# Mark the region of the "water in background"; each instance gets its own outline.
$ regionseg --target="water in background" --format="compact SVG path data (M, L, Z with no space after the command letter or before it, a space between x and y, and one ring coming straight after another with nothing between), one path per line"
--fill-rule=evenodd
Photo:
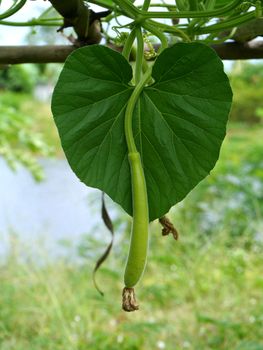
M85 233L92 233L99 224L100 229L99 232L108 234L101 220L100 214L101 202L101 192L97 190L89 188L79 181L64 159L45 159L41 160L47 179L40 183L35 182L31 175L26 169L21 167L15 172L11 170L3 159L0 159L0 255L4 253L10 243L10 233L14 233L19 239L31 241L38 241L42 238L48 246L53 246L56 241L63 240L69 240L76 241Z

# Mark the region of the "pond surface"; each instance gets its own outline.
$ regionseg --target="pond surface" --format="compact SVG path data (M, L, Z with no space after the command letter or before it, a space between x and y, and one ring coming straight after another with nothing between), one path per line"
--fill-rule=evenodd
M46 178L43 182L37 183L26 169L21 167L15 172L11 170L3 159L0 159L0 255L5 249L11 233L15 234L19 239L31 241L39 241L40 238L44 238L45 242L53 243L62 240L77 240L82 235L86 233L91 232L94 227L100 225L102 232L104 229L100 214L101 200L101 192L97 190L89 188L79 181L64 159L46 159L40 160L45 172Z

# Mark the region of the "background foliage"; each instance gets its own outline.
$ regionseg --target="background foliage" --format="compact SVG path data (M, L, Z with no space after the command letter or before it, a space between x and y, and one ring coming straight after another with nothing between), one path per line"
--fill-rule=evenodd
M249 123L257 123L261 121L260 113L260 109L262 109L263 83L263 63L252 64L248 62L237 61L234 65L230 76L231 85L234 91L233 105L231 115L230 117L232 121L237 121Z

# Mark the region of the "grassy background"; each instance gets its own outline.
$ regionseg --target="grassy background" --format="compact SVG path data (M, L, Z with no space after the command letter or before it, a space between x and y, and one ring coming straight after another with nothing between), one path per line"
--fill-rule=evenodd
M0 350L118 350L157 349L180 350L186 349L203 350L263 350L263 233L263 168L262 163L263 131L260 126L248 127L233 123L229 128L228 135L223 147L220 160L210 176L205 180L180 204L169 213L180 233L180 238L177 243L172 237L162 237L160 228L156 222L151 225L150 253L144 278L137 287L137 295L140 305L140 311L128 314L121 311L122 275L128 247L129 227L119 230L128 219L121 212L117 227L116 244L112 254L98 274L98 281L106 294L102 298L95 290L91 281L91 272L97 258L105 247L105 243L89 235L84 236L75 252L68 244L66 258L51 259L45 249L20 242L11 235L13 249L7 260L0 265L1 286L0 301Z

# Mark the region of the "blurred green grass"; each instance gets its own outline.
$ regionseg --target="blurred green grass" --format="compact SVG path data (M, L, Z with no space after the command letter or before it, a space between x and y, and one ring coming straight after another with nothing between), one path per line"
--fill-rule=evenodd
M169 213L181 235L178 243L170 237L161 237L161 228L155 222L151 226L150 252L144 278L137 287L137 295L140 305L140 311L128 314L121 311L122 275L128 247L129 225L122 233L118 231L113 253L98 273L98 281L106 295L102 298L94 288L91 279L92 269L104 243L97 238L86 235L79 243L79 249L73 253L79 258L74 261L70 247L66 258L52 259L42 247L32 247L13 238L11 251L7 259L0 265L1 286L0 299L0 350L7 350L127 350L167 349L172 350L263 350L263 170L263 131L261 127L231 124L221 153L220 160L211 174L181 203ZM128 219L121 214L118 226Z
M91 283L91 269L95 261L90 259L78 265L69 263L65 260L51 261L46 256L46 264L40 268L33 262L22 262L19 258L14 256L1 266L0 327L0 339L1 349L35 350L42 349L203 349L262 349L263 306L262 297L263 284L262 271L262 245L254 244L247 248L247 237L231 239L227 232L221 232L210 238L200 238L194 232L182 237L178 243L173 241L171 237L161 238L156 224L152 228L151 252L144 278L136 290L141 309L135 313L127 314L120 310L123 265L125 261L124 252L127 248L127 241L123 242L123 250L120 255L116 250L98 274L98 280L106 296L100 297Z

